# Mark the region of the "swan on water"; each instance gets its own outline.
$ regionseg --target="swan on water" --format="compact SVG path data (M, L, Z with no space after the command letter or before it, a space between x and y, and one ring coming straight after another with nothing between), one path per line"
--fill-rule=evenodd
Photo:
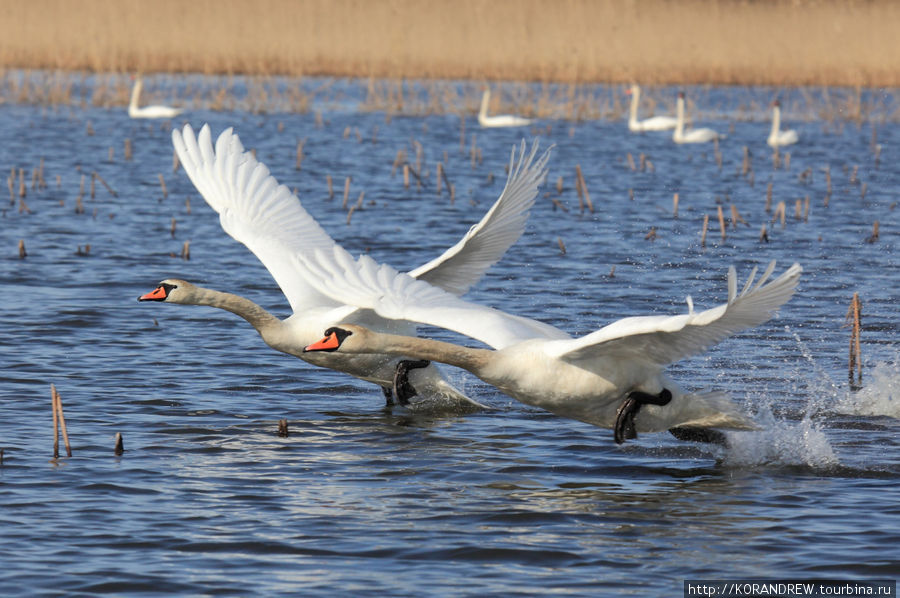
M181 131L173 130L173 143L183 168L201 195L218 214L224 231L247 247L263 263L288 300L294 314L282 321L248 299L230 293L203 288L179 279L167 279L138 300L210 306L229 311L247 320L269 346L314 364L348 373L381 386L387 398L407 403L409 383L401 377L401 389L393 384L399 359L385 354L354 355L304 353L303 348L320 337L324 327L344 322L359 323L376 330L415 335L415 324L387 320L370 311L341 303L318 292L308 284L295 265L295 257L340 247L303 208L300 201L242 146L238 136L227 128L213 146L209 126L205 125L196 137L189 124ZM427 282L452 294L464 294L520 238L547 168L550 150L535 159L538 147L536 140L529 153L523 140L517 153L513 147L506 185L491 209L463 238L440 256L410 272L409 277ZM430 365L410 371L410 382L419 394L427 398L448 398L464 406L479 405L452 387L437 368ZM403 364L409 369L417 364Z
M172 118L181 114L184 110L162 105L150 105L142 107L139 106L139 100L142 89L142 79L139 75L135 79L128 108L128 113L131 118L146 118L150 119L163 118Z
M530 119L514 115L498 115L488 116L488 107L490 100L490 93L489 89L485 89L482 98L478 118L478 123L485 128L513 127L526 126L534 122Z
M450 343L374 331L349 323L330 327L321 340L305 348L308 353L365 355L373 351L448 364L465 369L517 400L567 417L613 430L617 444L642 432L670 431L680 439L723 443L724 435L714 428L748 429L753 425L724 392L686 393L663 371L666 365L700 353L729 336L767 321L793 294L802 270L797 263L769 282L776 263L772 262L754 285L755 267L739 293L734 267L729 269L727 303L696 313L691 298L687 299L688 313L670 316L627 317L577 339L550 325L465 301L363 256L355 260L340 248L316 252L316 257L299 257L307 278L320 292L387 318L422 323L451 330L483 342L494 350L465 347Z
M784 130L780 130L781 118L781 113L780 102L776 100L773 104L773 114L771 130L766 143L773 148L797 143L799 138L797 133L794 129Z
M673 135L673 141L680 144L691 143L702 143L712 141L724 137L713 130L708 128L692 129L686 132L684 130L685 97L683 92L679 92L677 100L676 115L676 126Z
M677 124L677 119L673 117L660 115L651 117L643 120L638 120L638 110L641 90L637 84L632 84L630 88L627 92L631 97L628 126L629 130L634 132L653 131L661 131L675 128Z

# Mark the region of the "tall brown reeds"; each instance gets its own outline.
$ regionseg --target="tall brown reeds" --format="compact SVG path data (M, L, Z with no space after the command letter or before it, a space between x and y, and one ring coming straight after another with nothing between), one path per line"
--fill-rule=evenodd
M795 85L900 86L900 48L895 42L900 4L886 0L847 3L835 1L741 2L726 0L646 0L637 4L628 0L571 0L562 6L543 0L398 0L391 2L361 2L357 0L259 0L251 11L239 0L159 0L149 3L96 0L5 0L0 25L0 65L29 68L90 70L97 72L179 72L354 76L388 78L504 79L580 82L594 81ZM53 93L62 96L74 94L72 87L58 85ZM394 94L392 101L399 106L406 98ZM338 30L322 23L340 24Z

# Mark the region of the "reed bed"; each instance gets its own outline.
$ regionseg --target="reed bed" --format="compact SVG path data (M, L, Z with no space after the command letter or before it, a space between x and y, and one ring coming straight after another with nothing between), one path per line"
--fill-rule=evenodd
M98 72L144 71L153 72L239 73L265 75L462 79L584 82L637 80L649 83L710 83L714 84L900 86L900 47L894 41L900 6L891 0L751 2L733 0L637 1L624 0L569 0L561 4L544 0L453 0L370 2L359 0L260 0L251 7L237 0L159 0L149 3L96 0L6 0L0 13L0 64L24 68L83 70Z

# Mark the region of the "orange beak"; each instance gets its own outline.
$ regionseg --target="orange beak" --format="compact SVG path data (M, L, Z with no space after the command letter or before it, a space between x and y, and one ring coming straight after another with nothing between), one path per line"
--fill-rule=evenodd
M147 293L143 295L138 298L139 301L161 301L165 300L167 296L165 288L159 285L154 291Z
M315 343L309 345L304 348L304 352L315 351L333 351L339 348L340 342L335 332L333 332Z

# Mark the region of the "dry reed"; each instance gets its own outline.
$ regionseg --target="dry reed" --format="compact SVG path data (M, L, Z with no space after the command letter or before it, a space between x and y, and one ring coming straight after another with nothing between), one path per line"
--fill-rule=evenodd
M848 371L850 387L857 388L861 385L862 375L861 342L860 344L861 320L861 302L859 298L858 293L854 293L850 306L846 315L845 327L851 327L851 333L849 350ZM856 372L856 378L854 381L854 372Z

